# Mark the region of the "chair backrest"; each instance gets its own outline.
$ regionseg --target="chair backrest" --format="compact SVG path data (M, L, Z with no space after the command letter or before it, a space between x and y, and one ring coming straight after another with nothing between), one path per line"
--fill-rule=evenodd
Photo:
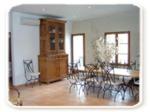
M109 73L114 70L114 68L110 66L105 66L102 70L102 75L103 81L109 82L111 84L113 82L115 82L115 77L114 73L112 74L113 73Z
M33 67L33 63L32 60L23 60L24 68L25 74L29 73L33 73L34 71Z
M71 63L68 65L69 69L68 67L69 73L73 74L77 72L78 72L78 64L76 63Z
M78 67L76 63L70 63L68 66L68 74L67 78L70 82L71 83L77 82L78 78Z
M85 67L87 73L87 77L96 77L98 75L96 73L97 65L91 64L86 64Z

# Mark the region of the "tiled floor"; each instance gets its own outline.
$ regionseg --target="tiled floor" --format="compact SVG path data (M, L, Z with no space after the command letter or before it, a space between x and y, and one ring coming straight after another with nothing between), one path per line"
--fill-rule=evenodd
M89 94L89 95L84 94L84 92L81 92L80 95L77 89L73 88L72 89L71 93L69 93L69 83L68 81L64 79L65 80L54 82L53 83L38 85L37 83L32 89L32 86L31 85L25 86L21 86L17 87L19 90L21 94L21 98L23 101L23 105L26 106L101 106L132 106L138 103L131 95L126 94L126 96L125 100L122 100L120 96L117 97L116 102L114 102L114 97L108 95L103 99L101 94L99 98L97 98L97 94L92 92L92 90ZM11 90L10 93L10 97L13 96L13 92Z

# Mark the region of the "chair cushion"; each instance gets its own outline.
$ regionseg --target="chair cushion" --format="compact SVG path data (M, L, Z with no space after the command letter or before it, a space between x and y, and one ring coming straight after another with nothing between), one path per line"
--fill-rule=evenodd
M38 72L36 73L29 73L29 75L34 76L39 76L41 74Z
M134 82L135 85L139 85L139 80L138 80Z

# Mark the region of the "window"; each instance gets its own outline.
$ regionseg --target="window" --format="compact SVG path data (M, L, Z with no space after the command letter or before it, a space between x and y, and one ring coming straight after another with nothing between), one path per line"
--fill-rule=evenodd
M105 33L105 43L109 45L113 44L118 48L118 52L111 60L111 62L117 65L129 65L130 63L130 32L128 31L126 32L109 32Z

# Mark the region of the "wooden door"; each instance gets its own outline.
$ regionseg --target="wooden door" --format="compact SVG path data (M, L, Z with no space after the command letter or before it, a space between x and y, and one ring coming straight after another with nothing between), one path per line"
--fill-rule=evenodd
M67 56L59 59L60 65L59 71L60 73L60 77L62 78L66 77L68 69L67 65L68 67L67 62L68 64Z
M63 23L59 23L57 27L57 36L58 40L57 44L58 48L58 52L64 52L64 48L65 42L64 37L65 35L64 34L65 30L64 32L65 27L64 29L64 24Z
M59 70L59 60L57 59L48 59L47 66L47 76L48 74L47 80L52 81L54 81L60 79Z
M49 49L49 53L56 53L57 48L58 49L56 44L57 42L57 24L49 22L47 27L48 31L47 35L48 39L47 37L48 41L47 39L48 44L47 48Z

